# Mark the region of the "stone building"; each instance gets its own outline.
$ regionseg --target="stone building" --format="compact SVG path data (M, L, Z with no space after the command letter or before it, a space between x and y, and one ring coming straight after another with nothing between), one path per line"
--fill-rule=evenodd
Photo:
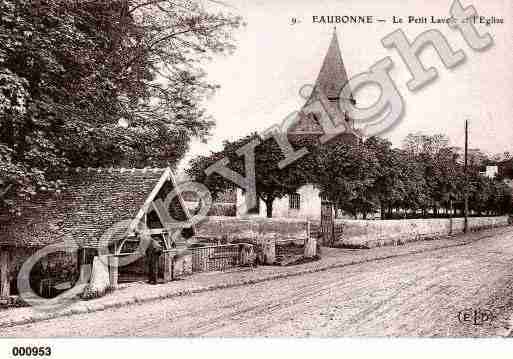
M343 97L342 90L348 81L348 77L341 53L336 31L334 30L330 44L311 94L299 112L296 121L290 127L288 131L288 137L291 144L298 146L315 143L323 136L330 134L323 125L323 121L329 121L334 124L344 123L346 130L342 133L337 134L329 141L357 145L362 141L362 136L358 130L354 128L354 122L347 114L345 107L348 103L356 104L352 94ZM319 219L321 210L321 200L319 190L312 184L306 184L295 192L274 201L273 206L273 217L279 218ZM237 216L266 216L265 202L261 201L256 208L248 213L245 204L245 195L240 188L237 192Z
M78 279L81 265L92 263L92 259L97 255L100 242L109 244L109 252L130 251L138 241L136 235L141 223L145 222L152 236L162 241L165 248L170 246L168 232L159 222L158 208L152 205L157 198L163 198L177 186L170 168L144 169L91 169L83 169L77 168L64 173L61 179L65 184L63 192L56 194L38 194L33 198L20 204L21 217L3 217L0 227L0 297L17 294L16 276L24 262L38 250L48 245L63 242L65 248L77 248L73 253L61 252L53 254L42 259L31 273L31 287L36 292L55 288L65 290ZM182 221L189 217L180 194L172 199L168 211L172 218Z

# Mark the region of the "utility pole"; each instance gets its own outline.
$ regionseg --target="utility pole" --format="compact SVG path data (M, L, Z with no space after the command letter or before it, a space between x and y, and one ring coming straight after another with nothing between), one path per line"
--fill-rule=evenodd
M464 233L468 233L468 214L469 210L468 195L468 187L469 183L468 178L468 120L465 120L465 149L464 172L465 181L464 194Z

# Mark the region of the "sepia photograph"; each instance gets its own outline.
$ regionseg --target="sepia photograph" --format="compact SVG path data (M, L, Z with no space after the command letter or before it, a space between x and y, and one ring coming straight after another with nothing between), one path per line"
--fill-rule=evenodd
M191 355L186 346L221 356L224 350L236 348L246 356L283 356L287 348L309 356L362 350L406 344L417 349L453 343L455 349L489 350L491 338L506 346L513 330L513 3L503 0L293 0L0 0L0 357L141 356Z

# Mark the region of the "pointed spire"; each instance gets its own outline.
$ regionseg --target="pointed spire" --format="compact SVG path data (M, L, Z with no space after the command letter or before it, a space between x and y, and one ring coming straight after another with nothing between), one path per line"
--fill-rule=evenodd
M348 81L348 78L342 58L336 31L336 26L333 31L331 42L314 86L310 96L300 111L302 115L297 123L289 129L289 134L298 135L302 136L306 134L317 135L324 132L318 118L319 102L331 119L336 123L341 120L346 121L349 125L350 134L356 135L352 129L354 124L352 120L346 116L344 109L345 99L341 102L339 97L343 97L342 90ZM319 96L321 90L324 95L321 99ZM352 93L349 98L353 98Z
M328 51L325 57L314 87L321 91L331 100L336 101L341 95L341 91L347 82L348 78L342 58L336 30L336 27L334 27L332 38ZM307 102L310 103L312 99Z

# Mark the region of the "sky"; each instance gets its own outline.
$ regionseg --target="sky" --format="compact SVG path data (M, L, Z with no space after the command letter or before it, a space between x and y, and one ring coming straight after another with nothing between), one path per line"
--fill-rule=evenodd
M494 40L493 46L482 52L476 52L469 47L460 33L451 29L445 24L392 24L392 17L425 16L448 17L452 1L444 0L330 0L318 1L294 0L226 0L230 11L243 17L247 25L236 32L237 49L233 55L226 57L216 57L205 66L209 80L222 86L216 95L205 102L206 109L215 119L217 124L208 143L204 144L194 141L189 152L180 167L184 167L192 157L221 149L222 141L236 139L254 131L261 131L272 125L281 123L283 118L303 105L304 99L298 94L301 87L315 82L331 39L334 25L313 23L312 16L370 15L387 21L368 24L337 24L336 29L346 70L350 78L368 70L374 64L388 55L393 61L392 78L404 100L405 114L400 123L384 135L397 147L408 133L421 132L428 134L441 133L448 135L453 146L464 146L464 119L470 120L470 148L480 148L489 153L513 152L513 105L513 42L513 6L509 0L461 0L463 7L474 5L479 15L505 19L503 24L475 25L481 34L488 32ZM467 61L452 69L446 69L433 49L428 47L419 55L426 67L434 66L438 72L438 79L416 92L409 91L406 84L411 77L406 66L397 52L382 45L381 39L398 28L402 29L411 42L422 32L431 29L439 30L448 40L454 50L463 50ZM355 93L356 101L362 106L373 104L380 93L375 87L368 86ZM298 19L300 23L292 24L292 18Z

